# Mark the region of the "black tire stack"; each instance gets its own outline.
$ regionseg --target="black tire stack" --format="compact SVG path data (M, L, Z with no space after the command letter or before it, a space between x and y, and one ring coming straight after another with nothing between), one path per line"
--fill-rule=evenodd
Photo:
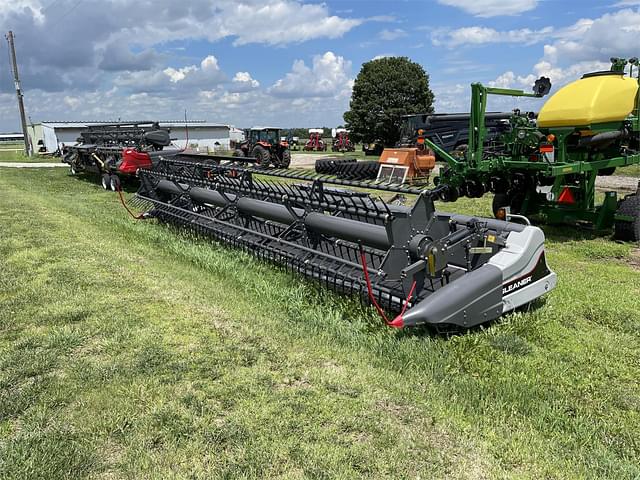
M341 179L352 180L363 180L376 179L380 164L376 161L357 161L351 157L350 159L318 159L315 164L315 169L316 173L334 175Z
M379 167L379 163L376 161L361 161L357 162L352 162L339 164L336 171L336 176L339 178L349 180L369 180L377 178Z
M338 165L346 163L354 163L357 161L352 158L346 159L326 158L316 160L315 165L315 169L316 173L321 174L327 174L334 175L337 173Z

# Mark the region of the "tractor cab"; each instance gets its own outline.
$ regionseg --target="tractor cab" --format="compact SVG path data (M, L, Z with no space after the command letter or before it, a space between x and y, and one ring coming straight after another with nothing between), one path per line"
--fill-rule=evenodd
M261 144L266 147L278 144L280 141L280 130L276 128L254 128L248 130L248 136L245 138L248 138L256 144Z

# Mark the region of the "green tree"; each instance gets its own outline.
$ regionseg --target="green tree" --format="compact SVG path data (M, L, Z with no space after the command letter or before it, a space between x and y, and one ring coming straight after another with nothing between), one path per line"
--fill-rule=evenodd
M401 115L420 113L432 113L434 96L429 87L429 76L420 65L405 57L386 57L364 63L355 81L350 104L350 110L344 113L346 128L350 130L352 139L358 142L362 141L367 143L379 141L388 146L394 145L398 141Z

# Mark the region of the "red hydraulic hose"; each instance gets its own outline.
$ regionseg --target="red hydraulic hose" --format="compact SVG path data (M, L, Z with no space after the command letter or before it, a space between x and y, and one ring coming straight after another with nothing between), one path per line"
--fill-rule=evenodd
M399 326L387 317L384 311L377 301L373 293L372 287L366 262L365 253L361 246L360 251L360 256L369 298L380 316L384 321L387 326L397 327ZM402 318L413 295L416 286L416 282L414 279L409 294L405 300L400 315L396 318Z
M123 206L130 216L136 220L142 220L146 219L144 213L138 214L139 215L134 214L126 204L126 203L123 196L121 187L118 185L117 191L119 196L120 201Z

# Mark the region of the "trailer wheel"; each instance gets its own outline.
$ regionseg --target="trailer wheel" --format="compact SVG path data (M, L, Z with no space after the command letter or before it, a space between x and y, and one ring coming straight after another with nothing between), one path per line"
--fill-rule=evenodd
M610 168L606 168L598 170L598 175L601 176L610 176L614 174L616 169L616 167L608 167Z
M268 167L270 163L270 154L265 148L260 145L256 145L252 151L252 155L257 161L257 165L264 168Z
M505 207L510 207L511 213L520 214L520 210L522 206L523 200L523 196L515 196L511 194L507 193L495 193L492 204L492 210L495 217L499 209Z
M118 175L111 175L110 178L110 189L115 192L119 190L121 186L121 181Z
M619 240L640 242L640 197L637 193L632 195L628 195L619 202L616 214L633 217L634 221L627 221L617 220L614 224L614 238Z
M510 199L508 194L504 193L495 193L492 204L492 210L494 215L497 219L497 214L499 209L505 207L510 207Z
M104 173L101 178L101 184L104 190L108 190L112 187L110 187L111 181L110 176L108 173Z

